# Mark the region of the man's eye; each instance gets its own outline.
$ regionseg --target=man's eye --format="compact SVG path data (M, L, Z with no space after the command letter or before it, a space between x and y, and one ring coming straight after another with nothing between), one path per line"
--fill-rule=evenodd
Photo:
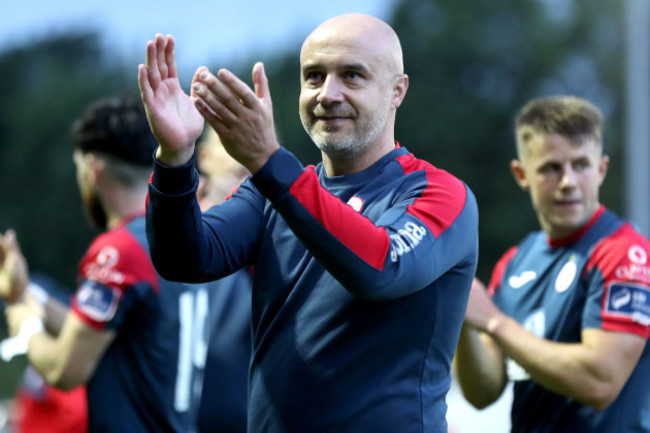
M543 173L549 173L547 174L555 173L559 172L561 168L559 167L561 166L553 164L550 164L543 166L540 171Z
M589 163L586 161L576 161L578 162L574 163L574 169L577 170L583 170L589 167Z
M322 78L322 74L319 72L310 72L306 75L305 79L308 81L317 81L321 79Z

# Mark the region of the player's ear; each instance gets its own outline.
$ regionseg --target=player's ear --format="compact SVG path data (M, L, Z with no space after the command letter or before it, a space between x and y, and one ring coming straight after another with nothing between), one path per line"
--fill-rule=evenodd
M105 169L105 161L101 158L92 153L87 153L85 156L88 167L88 177L91 185L95 185L97 183L103 178Z
M510 161L510 169L517 184L525 191L529 191L529 182L527 178L526 172L524 167L520 160L514 159Z
M604 180L606 176L610 160L608 155L605 154L601 156L600 161L598 167L598 171L600 176L600 180L599 185L601 185Z
M409 86L409 77L405 74L401 74L395 78L393 89L393 98L392 102L393 108L397 108L401 105L403 101Z

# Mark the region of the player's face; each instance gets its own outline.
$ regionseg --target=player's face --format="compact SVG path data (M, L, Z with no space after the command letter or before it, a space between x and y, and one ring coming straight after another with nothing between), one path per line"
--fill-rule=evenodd
M393 114L393 80L387 64L382 59L382 51L368 42L356 40L348 40L343 36L306 41L301 52L301 91L299 101L299 111L301 120L305 129L319 149L331 157L353 157L361 153L373 143L382 139L382 135L387 130L388 120Z
M234 191L245 178L250 174L246 168L229 155L223 146L218 136L213 130L209 130L207 135L197 148L197 165L202 175L199 178L199 188L197 191L197 195L200 207L204 211L221 202Z
M556 239L570 235L587 223L599 205L599 189L604 179L609 161L607 156L602 154L602 147L591 139L575 142L556 134L546 135L536 134L529 143L528 152L520 161L513 162L513 171L520 185L530 192L532 203L542 227L550 238ZM515 166L519 162L520 172Z

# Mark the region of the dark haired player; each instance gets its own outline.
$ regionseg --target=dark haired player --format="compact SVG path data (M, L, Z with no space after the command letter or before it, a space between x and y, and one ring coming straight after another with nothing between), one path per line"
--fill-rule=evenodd
M146 243L144 213L148 178L151 172L152 156L157 144L148 126L141 101L128 98L111 98L92 103L73 126L74 158L80 192L89 215L95 224L106 231L93 241L79 265L79 286L65 315L56 318L48 304L42 309L29 297L7 309L7 317L12 333L30 334L27 352L29 361L49 383L66 390L87 382L89 430L93 432L193 432L207 343L204 337L204 322L208 316L208 288L203 285L189 285L167 282L157 275L150 260ZM2 238L4 258L3 275L19 275L21 267L16 262L24 262L13 234L9 233ZM24 289L20 283L12 287L0 286L3 296L10 298Z

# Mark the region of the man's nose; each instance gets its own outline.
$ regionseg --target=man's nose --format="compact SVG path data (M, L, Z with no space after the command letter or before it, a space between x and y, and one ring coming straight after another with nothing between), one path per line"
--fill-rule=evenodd
M573 188L576 184L576 174L570 164L567 164L563 169L561 178L560 183L560 187L564 189L565 188Z
M337 78L333 75L328 75L325 79L321 88L317 99L319 103L323 103L325 104L333 102L339 102L343 100L343 96L341 84Z

